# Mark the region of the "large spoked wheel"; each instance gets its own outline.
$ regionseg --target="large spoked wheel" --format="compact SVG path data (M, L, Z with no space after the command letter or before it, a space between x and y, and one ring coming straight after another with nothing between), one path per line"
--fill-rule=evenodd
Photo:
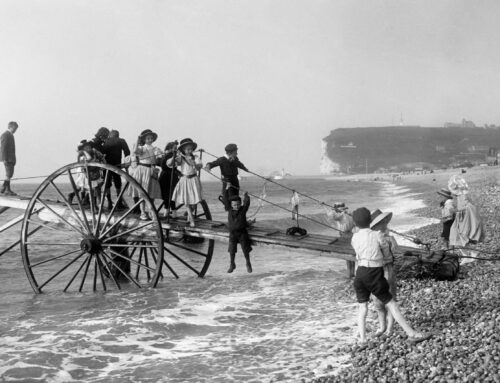
M58 291L70 291L122 289L156 286L161 275L164 254L163 231L153 202L141 185L127 173L111 165L90 162L70 164L54 172L36 190L26 210L21 233L21 252L26 273L35 292ZM138 212L142 203L149 215L149 220L141 220Z
M164 249L165 251L164 264L175 278L179 278L182 275L195 275L199 277L204 277L210 265L212 259L214 248L214 239L208 239L204 233L204 229L211 224L212 217L208 205L204 199L196 207L194 213L196 220L196 227L192 229L187 226L185 222L180 222L180 220L174 220L168 225L173 229L166 229L164 237L165 241Z

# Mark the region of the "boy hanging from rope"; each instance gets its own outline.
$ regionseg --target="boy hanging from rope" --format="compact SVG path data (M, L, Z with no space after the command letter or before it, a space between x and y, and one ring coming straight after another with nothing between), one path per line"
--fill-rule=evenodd
M232 273L236 267L235 262L235 258L237 250L237 245L239 242L246 261L246 266L248 274L252 272L252 266L250 260L250 253L252 249L251 242L247 229L248 225L247 221L246 214L250 205L250 199L247 192L244 195L243 206L241 199L238 195L232 195L226 205L226 210L228 210L228 216L229 242L228 251L230 255L230 265L227 273Z
M239 190L238 168L247 171L249 170L238 160L238 148L236 144L232 143L225 146L226 155L206 164L205 168L208 172L213 168L218 166L220 167L222 182L222 202L228 211L228 202L231 196L235 195L238 196Z

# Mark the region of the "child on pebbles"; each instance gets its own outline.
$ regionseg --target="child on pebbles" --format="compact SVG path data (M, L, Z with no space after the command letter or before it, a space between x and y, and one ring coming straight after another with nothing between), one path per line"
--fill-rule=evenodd
M354 281L354 287L359 306L358 318L359 342L358 351L367 348L366 331L366 318L368 310L368 304L371 294L378 298L397 323L399 323L408 336L409 343L418 343L430 339L433 334L424 334L413 329L403 316L397 303L390 292L388 283L384 275L383 262L384 256L381 248L387 249L388 245L386 239L382 233L371 230L370 227L371 215L369 210L363 207L353 211L353 218L358 230L352 237L351 243L355 251L358 266ZM383 318L383 322L385 327L385 311L380 313L379 318Z

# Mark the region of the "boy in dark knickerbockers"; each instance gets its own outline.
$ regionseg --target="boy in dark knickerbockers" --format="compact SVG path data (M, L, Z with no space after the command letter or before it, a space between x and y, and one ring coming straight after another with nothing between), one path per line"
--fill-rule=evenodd
M239 191L238 168L247 171L249 170L238 160L238 146L232 143L225 146L226 155L215 160L215 161L207 163L206 170L210 171L214 167L220 166L222 182L222 202L228 211L227 204L230 197L234 195L239 196Z
M226 205L226 210L228 210L228 216L229 242L228 251L230 255L230 266L227 273L232 273L236 267L235 262L235 257L237 250L237 245L239 242L246 260L246 267L248 272L252 273L252 266L250 260L250 253L252 249L251 242L247 229L248 226L246 216L250 204L250 200L248 193L244 193L243 206L241 202L241 198L237 195L232 195Z

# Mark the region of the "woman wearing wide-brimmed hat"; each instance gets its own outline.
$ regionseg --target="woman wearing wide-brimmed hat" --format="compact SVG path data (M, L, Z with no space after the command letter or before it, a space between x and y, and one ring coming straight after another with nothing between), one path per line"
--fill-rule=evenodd
M203 199L201 183L198 174L198 170L202 168L202 164L198 157L193 154L194 150L197 148L197 144L190 138L186 138L181 140L178 147L178 154L175 159L175 164L181 175L172 195L172 199L177 206L185 205L188 213L188 219L191 227L195 227L194 218L191 209ZM174 159L172 158L167 162L168 166L172 166Z
M469 193L469 188L464 178L458 175L454 175L449 179L448 188L456 199L456 208L455 219L450 229L449 245L463 247L471 243L474 244L483 240L484 234L481 218L479 214L479 210L473 203Z
M153 144L159 136L150 129L145 129L139 136L137 142L133 148L133 152L136 156L137 166L130 169L130 174L137 180L152 199L162 199L161 189L158 180L158 176L159 170L156 166L158 162L162 157L164 153L160 148L153 146ZM146 220L150 219L144 203L140 203L140 209L141 213L140 220ZM140 195L139 191L131 186L129 193L133 198L136 203L139 199Z

